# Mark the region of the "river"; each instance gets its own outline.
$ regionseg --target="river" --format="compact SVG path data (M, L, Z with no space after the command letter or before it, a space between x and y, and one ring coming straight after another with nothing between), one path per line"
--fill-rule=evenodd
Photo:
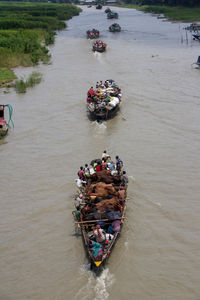
M15 129L10 131L7 137L0 141L0 163L2 176L0 182L1 207L0 214L0 300L131 300L200 300L199 278L200 276L199 241L200 213L199 190L200 168L199 152L200 148L200 71L191 67L199 55L199 43L192 40L190 32L187 37L182 23L172 23L132 9L114 8L119 14L119 22L123 32L114 34L109 32L107 27L114 22L106 19L105 11L84 7L82 14L71 19L66 30L57 33L55 45L51 47L52 61L51 65L40 65L33 69L43 73L43 81L25 94L17 94L12 90L7 94L0 92L0 103L9 103L13 106ZM119 154L129 177L127 217L120 237L105 269L97 279L90 271L83 247L81 236L77 235L72 217L73 197L76 190L75 179L80 166L100 156L104 149L113 157ZM123 95L121 112L113 119L99 124L88 119L85 104L87 90L98 81L113 78L122 89ZM91 49L92 41L86 39L86 30L94 27L100 30L101 38L109 46L104 54L94 54ZM31 69L19 68L15 71L22 75L29 74Z

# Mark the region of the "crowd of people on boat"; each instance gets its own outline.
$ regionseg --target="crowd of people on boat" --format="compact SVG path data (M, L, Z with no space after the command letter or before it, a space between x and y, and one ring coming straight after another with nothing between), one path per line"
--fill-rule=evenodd
M98 40L94 42L93 45L93 51L95 51L102 52L106 50L106 48L107 44L100 40Z
M126 196L126 190L128 182L128 177L125 170L123 170L123 162L117 154L114 161L111 157L106 150L102 153L101 159L95 159L91 161L89 166L86 162L85 166L81 166L77 173L78 177L77 181L78 193L75 199L75 205L76 209L74 212L76 219L79 222L87 223L89 220L88 239L88 247L96 260L100 260L105 252L105 250L110 244L116 232L120 232L122 213ZM107 220L110 222L105 222L102 220Z
M92 86L88 91L87 96L87 101L88 105L92 103L94 105L98 107L105 106L108 104L111 108L116 106L121 100L121 90L114 81L115 80L106 80L105 82L101 81L96 83L96 87L95 90Z
M92 30L87 30L87 37L91 39L98 38L99 36L99 31L93 28Z

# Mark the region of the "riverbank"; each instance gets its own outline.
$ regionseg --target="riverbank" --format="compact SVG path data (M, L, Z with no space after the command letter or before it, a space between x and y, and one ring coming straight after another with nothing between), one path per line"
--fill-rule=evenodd
M170 20L176 21L187 22L200 22L200 6L198 7L193 8L183 7L175 7L161 6L157 6L149 5L141 6L130 4L125 5L124 3L124 5L120 5L120 7L131 8L132 8L143 11L148 13L152 13L160 15L162 14L165 17Z
M5 86L5 82L12 81L12 77L11 75L13 72L9 70L18 66L25 66L25 67L37 65L39 62L46 63L50 60L50 55L47 46L54 43L55 31L64 29L67 26L64 20L68 20L81 12L81 9L73 5L69 4L36 3L22 3L10 2L8 3L4 2L0 4L0 80L0 86ZM8 73L9 75L9 81L8 78Z

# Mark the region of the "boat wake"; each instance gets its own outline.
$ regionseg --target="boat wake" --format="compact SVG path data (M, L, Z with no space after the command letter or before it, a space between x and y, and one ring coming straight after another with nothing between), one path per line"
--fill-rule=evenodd
M108 299L109 295L108 288L113 285L114 281L115 281L114 276L114 275L110 273L108 268L107 268L103 270L102 274L98 277L97 276L96 284L94 288L95 296L94 300L104 300Z
M106 122L100 122L94 121L96 122L93 122L95 134L96 135L98 136L99 134L103 134L106 130L107 129Z
M83 285L83 287L79 289L78 293L76 295L75 299L80 299L80 298L85 300L87 299L100 300L107 300L109 296L108 288L112 286L115 280L114 275L110 273L108 268L104 269L100 275L100 276L96 277L94 273L91 272L90 268L90 264L83 264L80 269L80 276L83 277L87 278L87 283Z
M94 55L99 61L100 62L102 62L102 53L100 53L96 51L95 50Z

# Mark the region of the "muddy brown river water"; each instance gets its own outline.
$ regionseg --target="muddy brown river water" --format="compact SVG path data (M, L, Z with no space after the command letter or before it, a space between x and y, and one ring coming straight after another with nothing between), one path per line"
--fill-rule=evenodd
M187 41L183 23L171 23L136 10L115 8L119 15L119 23L123 29L121 33L112 34L107 30L113 20L107 20L104 11L85 7L82 13L68 22L67 30L58 32L55 45L51 47L52 64L39 66L34 69L43 73L43 81L23 95L17 94L13 91L7 94L0 92L0 103L10 103L14 109L15 129L4 139L0 141L0 168L1 172L0 189L1 204L0 219L0 300L152 300L200 300L200 279L200 238L199 234L200 222L200 161L199 157L200 147L200 71L192 68L191 64L195 61L200 53L199 43L192 40L189 32ZM124 162L129 178L127 218L120 238L103 273L97 278L90 272L81 237L76 235L71 212L73 208L73 196L76 190L75 179L79 166L100 156L105 149L114 157L118 154ZM86 112L85 101L87 89L97 81L113 78L123 90L123 102L121 112L113 119L100 124L89 121ZM92 42L86 39L86 30L94 27L101 31L101 39L109 45L105 54L94 54L91 49ZM27 75L31 69L20 68L15 71L20 75Z

